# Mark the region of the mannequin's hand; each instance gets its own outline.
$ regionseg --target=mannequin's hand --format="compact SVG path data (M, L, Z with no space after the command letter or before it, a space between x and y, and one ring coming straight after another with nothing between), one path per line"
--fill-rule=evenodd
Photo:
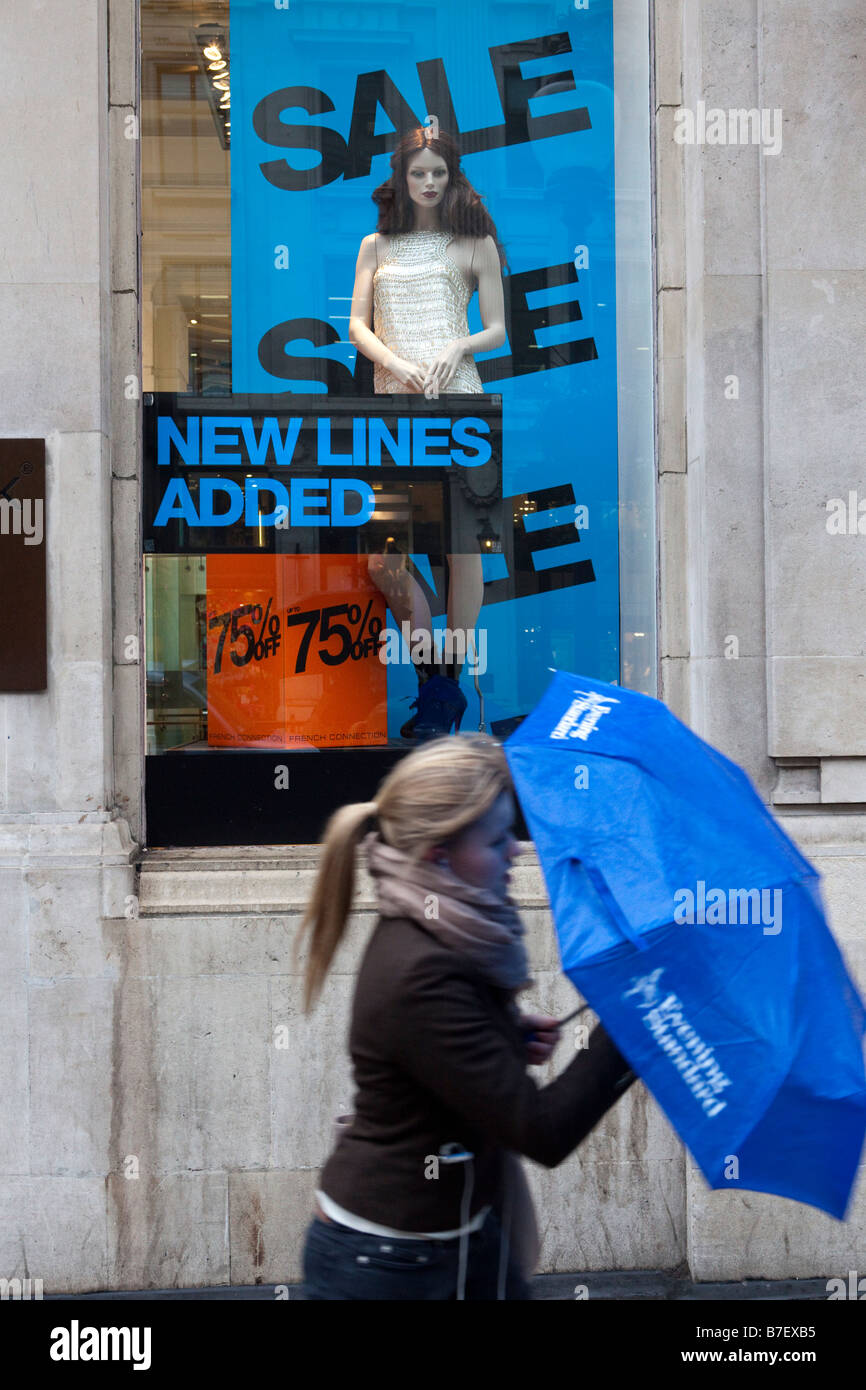
M367 559L367 571L370 579L378 587L392 587L396 584L405 589L411 582L406 563L406 556L401 553L384 553L380 554L368 554Z
M440 391L447 391L465 354L465 350L462 340L454 340L443 348L433 360L427 370L423 383L425 394L430 398L435 398Z
M558 1020L549 1016L521 1014L520 1024L526 1035L531 1034L532 1038L526 1042L528 1065L539 1065L548 1061L559 1040L560 1032Z
M423 390L424 380L424 368L418 364L400 358L393 354L391 359L386 368L402 385L409 387L413 390L419 392Z

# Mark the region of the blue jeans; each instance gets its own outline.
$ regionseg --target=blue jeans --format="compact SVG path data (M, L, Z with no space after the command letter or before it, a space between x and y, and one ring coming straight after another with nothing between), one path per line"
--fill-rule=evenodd
M304 1286L307 1300L375 1300L406 1301L451 1300L457 1299L460 1238L443 1241L406 1239L364 1233L314 1216L307 1230L303 1258ZM495 1213L490 1211L481 1230L469 1235L464 1296L466 1300L497 1300L501 1226ZM506 1300L530 1300L530 1287L509 1259L504 1292Z

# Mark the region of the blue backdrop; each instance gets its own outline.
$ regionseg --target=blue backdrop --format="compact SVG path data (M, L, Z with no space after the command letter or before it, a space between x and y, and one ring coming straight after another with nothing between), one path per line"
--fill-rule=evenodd
M571 543L532 561L536 569L554 564L559 588L483 607L478 622L488 630L489 670L481 678L489 720L528 712L548 683L550 666L575 669L609 682L619 677L619 643L614 134L612 0L593 0L587 9L564 3L518 4L437 0L436 4L346 3L341 0L293 0L285 10L270 0L232 0L230 31L233 393L326 392L322 366L306 367L303 359L336 363L341 392L356 367L356 350L347 340L348 317L360 241L377 226L371 191L389 176L389 150L368 151L369 111L375 111L373 138L421 124L433 113L462 147L464 172L485 200L507 254L511 289L511 336L504 348L476 358L488 392L501 393L503 404L503 489L505 496L570 484L575 504L587 507L589 523ZM580 317L538 328L515 310L577 303ZM260 346L271 331L296 319L307 323L283 329L277 374L261 365ZM392 667L394 697L413 690L412 671ZM590 559L596 581L575 584L569 566ZM330 132L319 149L304 147L305 132L315 125ZM528 369L541 349L558 346L542 371ZM469 332L482 329L475 296L470 307ZM544 288L531 288L528 272L541 272ZM496 557L489 557L488 577L496 578Z

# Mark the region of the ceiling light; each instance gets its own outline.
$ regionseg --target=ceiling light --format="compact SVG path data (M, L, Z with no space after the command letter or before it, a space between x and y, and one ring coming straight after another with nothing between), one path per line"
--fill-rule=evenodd
M205 24L189 30L196 54L198 71L206 78L206 98L213 117L217 136L223 149L229 151L230 133L226 128L230 57L228 36L223 27L213 24ZM220 105L220 99L225 92L227 99Z

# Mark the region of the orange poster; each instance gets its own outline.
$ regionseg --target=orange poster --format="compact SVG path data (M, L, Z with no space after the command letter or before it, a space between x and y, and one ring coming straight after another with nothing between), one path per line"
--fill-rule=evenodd
M368 577L366 555L208 555L207 560L207 672L208 744L213 747L278 748L357 746L387 744L386 666L379 659L379 636L385 625L385 599Z

